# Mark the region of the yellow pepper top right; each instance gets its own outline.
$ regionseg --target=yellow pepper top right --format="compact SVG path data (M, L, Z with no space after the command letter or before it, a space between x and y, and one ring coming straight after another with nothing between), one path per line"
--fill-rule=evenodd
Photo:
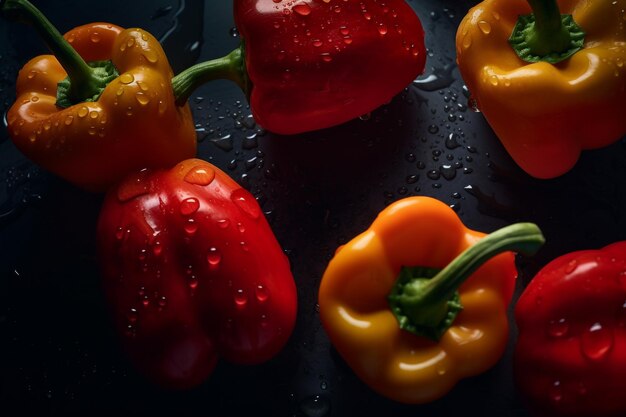
M485 0L472 8L461 22L456 37L457 61L460 72L477 105L508 152L518 165L532 176L545 179L559 176L569 171L576 163L582 150L604 147L622 138L626 133L626 0Z

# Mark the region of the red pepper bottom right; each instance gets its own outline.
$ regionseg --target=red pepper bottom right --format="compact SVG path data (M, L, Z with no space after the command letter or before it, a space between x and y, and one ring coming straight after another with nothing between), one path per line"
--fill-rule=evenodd
M602 249L573 252L557 258L543 268L530 283L518 301L515 312L519 333L514 362L517 386L535 416L626 416L626 241L610 245Z

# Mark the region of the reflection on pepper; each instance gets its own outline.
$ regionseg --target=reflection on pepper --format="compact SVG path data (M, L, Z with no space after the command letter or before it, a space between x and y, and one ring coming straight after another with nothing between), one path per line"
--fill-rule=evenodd
M460 379L484 372L496 363L504 351L508 338L507 306L513 292L516 275L513 250L529 254L534 252L544 243L541 233L535 225L526 223L516 224L487 235L465 228L453 210L443 203L427 197L411 197L396 202L380 213L369 229L339 249L324 273L319 292L320 317L332 343L358 376L378 393L397 401L408 403L425 403L445 395Z
M582 150L603 147L615 142L626 134L626 119L623 114L626 100L626 27L625 20L626 0L529 0L486 0L471 9L459 26L456 39L458 65L464 80L483 114L515 162L530 175L539 178L553 178L568 172L576 163Z

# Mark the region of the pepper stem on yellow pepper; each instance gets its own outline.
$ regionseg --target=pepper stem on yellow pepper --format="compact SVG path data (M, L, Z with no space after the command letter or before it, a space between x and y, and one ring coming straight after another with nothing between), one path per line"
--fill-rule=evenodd
M110 61L101 61L86 63L83 59L47 18L43 13L27 0L0 0L0 9L1 13L10 19L17 20L34 26L69 76L65 80L59 82L57 94L57 105L65 107L85 101L96 101L108 83L120 75Z
M197 64L188 68L174 77L172 80L172 86L177 105L184 105L187 100L193 91L201 85L216 79L228 79L237 83L247 96L250 90L249 81L245 67L245 47L243 41L241 45L226 56Z
M583 48L585 33L575 22L572 15L561 14L556 0L527 0L533 10L532 14L519 16L518 20L510 37L509 42L519 57L526 62L538 62L542 61L555 64L568 58L578 51Z
M403 267L388 297L389 305L401 328L417 335L426 337L437 341L452 324L462 307L458 291L459 286L464 282L484 263L498 254L508 251L514 251L529 255L536 253L545 241L541 231L534 223L517 223L498 230L483 238L456 257L450 264L440 270L419 267L413 268Z

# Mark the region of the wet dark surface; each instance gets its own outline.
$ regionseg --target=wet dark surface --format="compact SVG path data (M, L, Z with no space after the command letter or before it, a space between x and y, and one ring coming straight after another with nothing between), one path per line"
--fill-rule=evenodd
M337 247L365 229L380 210L393 201L409 195L431 195L453 206L468 227L488 232L517 220L537 222L549 241L535 258L519 260L518 294L535 272L552 258L572 250L599 247L626 237L626 140L604 149L585 153L574 170L557 180L539 181L529 177L513 164L480 114L467 109L467 97L454 62L454 32L471 1L414 1L409 2L417 11L425 27L430 54L425 75L387 105L359 119L335 128L293 137L279 137L263 130L253 122L243 94L230 82L216 82L197 91L190 101L198 124L199 155L225 170L256 196L291 262L300 300L296 330L282 354L262 366L246 367L220 362L210 380L190 392L167 392L155 387L138 375L120 350L101 295L95 249L95 225L102 196L85 193L34 166L9 142L4 125L0 125L0 400L0 415L26 414L249 415L291 416L402 415L527 416L512 379L511 354L515 339L514 327L506 354L494 368L480 376L463 381L443 399L424 406L404 406L380 397L360 382L332 348L320 324L316 305L317 289L326 264ZM90 21L109 21L124 26L141 26L162 39L175 68L185 68L197 59L225 55L239 43L228 2L179 1L133 2L112 0L105 2L36 2L63 31ZM0 110L4 113L14 98L14 82L18 68L44 48L29 28L0 21Z

